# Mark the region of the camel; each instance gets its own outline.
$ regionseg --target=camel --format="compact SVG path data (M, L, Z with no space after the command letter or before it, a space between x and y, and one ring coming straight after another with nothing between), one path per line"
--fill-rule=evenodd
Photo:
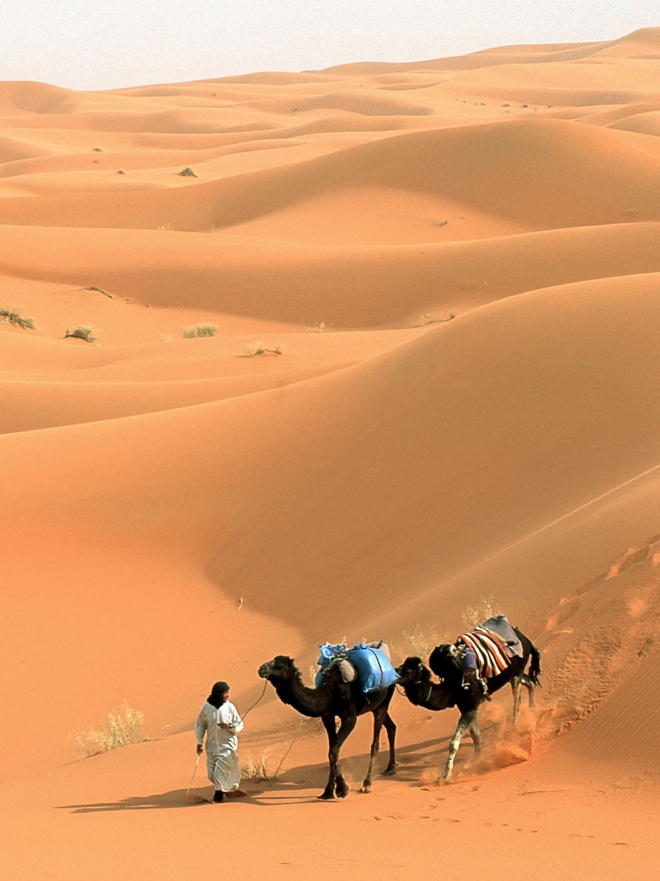
M477 720L479 706L507 683L511 684L514 699L513 716L515 724L517 719L522 698L522 687L527 688L530 706L534 706L534 688L540 684L540 652L522 632L513 628L522 645L523 657L513 657L508 667L498 675L486 679L487 692L483 691L476 680L465 687L463 683L463 674L450 645L438 645L430 655L429 664L440 680L439 685L433 682L431 673L419 657L409 657L396 670L399 679L398 683L411 703L436 712L457 705L461 715L454 734L450 741L448 758L442 777L443 783L451 780L455 757L464 734L470 732L477 755L481 750L481 736ZM531 659L528 673L524 670Z
M358 716L373 712L374 727L368 771L360 791L369 792L371 784L372 765L378 752L381 729L385 726L389 743L389 762L383 774L390 776L395 774L395 738L396 726L389 714L389 707L394 691L394 686L367 694L363 692L358 679L350 683L343 682L338 664L331 664L325 669L322 684L315 688L308 687L303 684L301 675L292 658L280 655L261 665L257 675L271 682L282 702L289 705L305 716L321 719L328 735L329 777L325 788L319 799L330 800L336 796L344 799L348 794L349 788L341 772L339 761L339 754L342 746L356 725ZM336 727L336 716L340 719L339 731Z

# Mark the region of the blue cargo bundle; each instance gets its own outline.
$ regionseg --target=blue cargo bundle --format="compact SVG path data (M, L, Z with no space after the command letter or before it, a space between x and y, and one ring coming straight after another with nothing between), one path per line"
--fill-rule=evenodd
M352 649L348 649L344 644L332 645L327 643L320 647L321 655L318 662L321 668L317 674L315 683L317 687L322 683L323 673L329 664L335 661L349 661L356 670L364 693L368 693L387 688L396 681L398 677L387 655L383 650L372 645L357 642Z

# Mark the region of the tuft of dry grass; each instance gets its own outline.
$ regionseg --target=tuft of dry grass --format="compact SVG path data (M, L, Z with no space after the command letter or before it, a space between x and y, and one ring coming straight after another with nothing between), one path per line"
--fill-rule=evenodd
M72 332L67 329L64 338L74 338L81 339L92 344L98 340L94 335L93 327L85 326L78 326Z
M406 644L402 647L399 645L390 643L390 649L392 656L394 666L396 666L404 661L406 657L411 656L418 657L425 661L435 647L443 641L439 636L435 628L425 631L418 623L413 631L403 630L403 636Z
M199 177L190 166L186 166L186 167L176 174L180 175L178 176L182 176Z
M254 782L271 782L268 770L268 765L271 755L271 749L267 748L258 758L248 754L243 763L241 769L241 774L244 779Z
M445 316L444 313L435 311L435 312L424 314L419 322L413 326L419 327L437 323L444 323L453 320L457 316L452 311L449 316Z
M265 347L261 340L254 343L246 345L245 350L245 357L251 357L267 355L273 355L275 356L283 354L279 345L274 348Z
M197 325L186 327L183 332L183 336L188 339L214 336L218 334L218 329L217 325L206 323L198 323Z
M479 625L489 618L502 613L493 595L486 596L482 596L478 605L474 607L470 605L468 605L462 615L462 619L465 626L469 628L473 628Z
M107 725L94 729L78 729L70 734L70 738L73 742L80 757L85 758L109 750L130 744L138 743L144 740L141 731L144 719L143 712L130 707L125 700L119 709L111 711L107 718Z
M33 319L24 317L21 315L20 310L15 309L8 307L0 308L0 324L7 323L17 326L23 329L35 329L35 324Z

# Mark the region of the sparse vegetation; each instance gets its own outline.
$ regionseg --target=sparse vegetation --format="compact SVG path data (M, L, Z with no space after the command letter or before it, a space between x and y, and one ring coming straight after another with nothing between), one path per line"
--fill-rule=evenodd
M279 345L274 348L265 347L261 341L259 341L245 346L245 357L252 357L266 355L282 355L281 347Z
M184 338L191 339L191 338L210 337L214 336L218 334L218 328L216 325L208 323L200 323L194 326L189 326L184 329L183 334Z
M329 326L323 321L318 321L313 325L307 328L309 332L324 332L329 330Z
M101 727L94 729L78 729L70 735L80 757L85 758L109 750L130 744L138 743L145 739L141 736L144 717L142 712L131 707L124 701L118 710L114 710L108 714L106 727Z
M253 782L271 782L268 773L268 763L270 759L271 749L269 748L262 753L260 757L247 756L243 763L241 770L242 777Z
M19 310L8 307L5 307L0 309L0 324L8 323L23 329L35 329L34 319L23 317Z
M426 313L415 326L423 326L435 323L442 323L450 321L456 317L452 311L447 317L444 313L435 311L431 313Z
M406 657L410 655L421 658L425 660L434 648L444 640L439 637L435 628L431 628L428 632L424 631L418 623L413 631L404 630L403 635L404 639L407 644L402 648L397 645L390 644L390 649L393 661L395 665L404 661Z
M178 171L178 175L183 176L185 176L198 177L198 176L191 167L187 166L179 172Z
M463 613L462 618L465 626L469 628L475 627L482 623L489 618L500 613L499 607L493 595L481 597L479 605L475 607L468 605Z
M84 341L92 343L98 341L94 334L93 328L81 325L77 327L72 331L67 330L64 338L75 338L84 340Z

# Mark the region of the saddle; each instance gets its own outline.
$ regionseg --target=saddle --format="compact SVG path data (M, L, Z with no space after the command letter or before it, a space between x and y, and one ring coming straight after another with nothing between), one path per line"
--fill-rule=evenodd
M461 648L461 644L472 651L476 659L478 672L480 676L486 679L499 675L510 665L511 660L500 637L482 625L469 632L462 634L456 642L457 648Z

